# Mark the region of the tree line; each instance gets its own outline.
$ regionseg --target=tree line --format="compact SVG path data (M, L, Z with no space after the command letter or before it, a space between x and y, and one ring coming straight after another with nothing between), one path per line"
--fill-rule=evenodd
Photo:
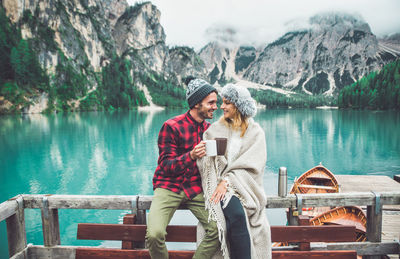
M269 90L263 90L249 89L252 96L257 102L266 106L266 108L315 108L319 106L336 106L336 99L333 97L329 97L321 95L311 95L298 93L294 94L290 94L286 95Z
M340 108L367 109L379 110L394 109L400 109L400 59L397 60L384 66L379 72L373 72L350 85L343 88L340 92L338 98L338 104Z
M12 25L5 13L4 9L1 6L0 11L0 95L13 104L13 107L22 107L29 104L26 97L33 95L35 90L46 91L49 87L49 79L45 72L41 67L36 54L32 48L29 41L25 40L21 37L21 32L16 27Z

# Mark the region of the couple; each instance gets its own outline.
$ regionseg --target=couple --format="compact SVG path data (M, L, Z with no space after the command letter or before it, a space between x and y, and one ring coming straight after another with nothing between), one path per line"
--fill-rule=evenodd
M212 119L214 111L218 109L217 104L217 90L203 79L193 79L188 83L186 95L190 110L165 122L160 131L158 140L159 154L158 165L153 178L154 195L148 217L146 240L152 259L169 258L165 244L166 228L177 208L184 204L196 217L200 223L198 229L198 247L193 258L210 259L217 251L225 258L271 258L271 247L270 228L265 213L266 199L263 188L263 174L266 161L266 147L264 131L252 118L256 113L255 102L246 88L231 84L224 86L220 93L223 99L221 107L225 114L220 119L211 125L204 119ZM228 138L227 150L224 156L206 157L204 141L221 137Z

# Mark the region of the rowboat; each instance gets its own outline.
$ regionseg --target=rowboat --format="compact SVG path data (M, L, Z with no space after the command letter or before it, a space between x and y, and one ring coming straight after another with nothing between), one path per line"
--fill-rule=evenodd
M354 206L340 206L342 207L337 207L324 212L314 217L309 220L309 225L313 226L324 225L346 225L355 226L356 230L356 242L365 242L367 238L366 237L366 227L367 219L366 215L362 209L358 207ZM286 242L273 242L272 247L288 246L289 244Z
M295 179L294 183L290 191L291 194L301 194L322 193L335 193L339 192L339 185L337 180L333 173L328 170L328 169L321 164L310 169L304 173L297 179Z
M297 179L295 179L294 183L290 191L291 194L301 194L324 193L335 193L339 192L339 185L337 180L333 173L321 164L310 169L304 173ZM315 216L326 211L332 209L329 207L302 207L302 214L304 215Z
M357 234L356 241L358 242L362 242L366 241L366 228L367 218L363 210L358 207L354 206L340 206L342 207L337 207L330 210L322 213L310 219L310 225L350 225L356 227L356 236Z
M339 192L339 185L337 180L333 173L325 167L320 163L320 164L310 169L304 173L298 178L295 179L290 191L290 194L301 194L324 193L335 193ZM330 210L332 207L303 207L300 214L305 215L312 217ZM276 242L271 245L274 247L284 246L289 244L282 242Z

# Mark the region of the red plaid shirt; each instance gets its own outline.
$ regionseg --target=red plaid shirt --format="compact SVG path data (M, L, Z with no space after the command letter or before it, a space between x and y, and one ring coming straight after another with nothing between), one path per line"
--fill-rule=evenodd
M189 112L175 117L166 121L163 125L159 133L158 141L159 153L158 164L153 179L153 189L160 188L171 190L172 192L179 193L182 189L190 200L202 191L200 174L195 161L191 159L189 153L202 139L203 133L210 125L207 121L199 123L192 117Z

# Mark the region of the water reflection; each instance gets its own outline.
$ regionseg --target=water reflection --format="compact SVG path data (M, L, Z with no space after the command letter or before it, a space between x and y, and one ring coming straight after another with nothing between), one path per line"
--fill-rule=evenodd
M287 166L290 176L298 175L315 165L321 162L335 173L340 174L372 174L378 172L385 174L391 177L394 175L393 166L399 165L400 152L399 114L394 112L346 111L337 110L329 111L277 110L263 112L258 118L266 132L268 151L268 158L267 165L272 171L277 172L279 166Z

